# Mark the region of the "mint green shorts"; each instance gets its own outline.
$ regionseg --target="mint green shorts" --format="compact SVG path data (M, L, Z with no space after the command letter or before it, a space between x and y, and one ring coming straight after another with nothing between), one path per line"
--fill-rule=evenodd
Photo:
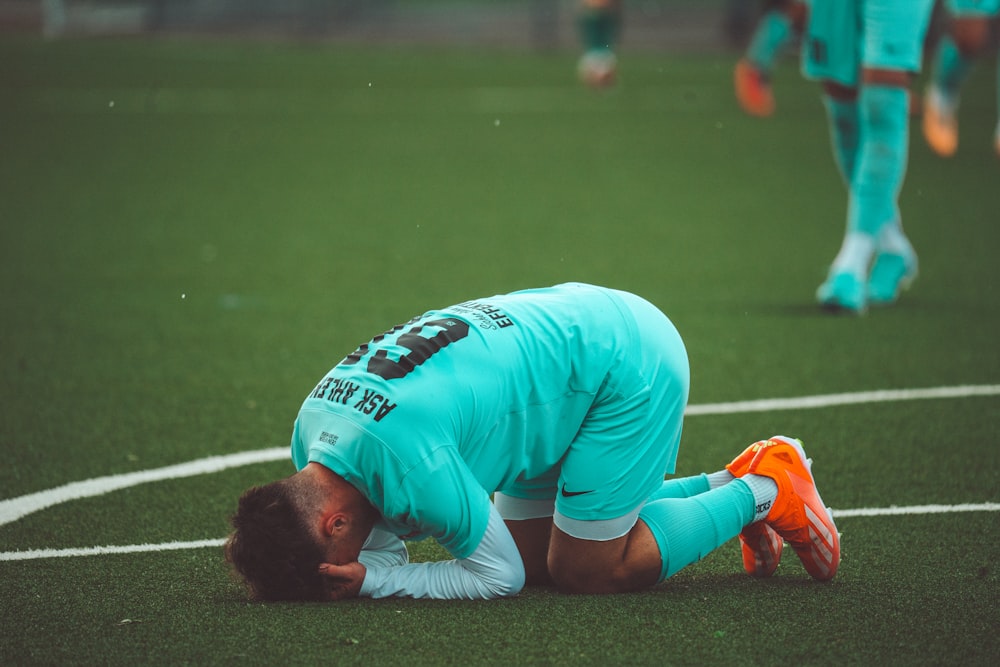
M556 527L579 539L610 540L630 532L645 501L661 486L665 475L674 472L689 391L689 363L681 337L669 319L651 304L633 294L617 293L629 315L623 321L622 330L608 330L604 334L635 342L624 349L609 369L594 402L559 466L531 479L522 479L493 495L498 511L507 520L519 520L552 516Z
M972 17L992 17L1000 15L1000 0L945 0L944 4L950 14L953 16L961 18Z
M851 88L858 86L862 68L886 69L919 72L921 67L924 40L935 0L809 0L809 16L804 42L803 73L808 79L832 81Z

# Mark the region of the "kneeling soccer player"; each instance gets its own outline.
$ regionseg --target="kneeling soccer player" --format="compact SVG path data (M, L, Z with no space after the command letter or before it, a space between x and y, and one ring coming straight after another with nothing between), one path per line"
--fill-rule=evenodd
M651 587L739 534L745 570L756 577L772 574L787 540L812 576L823 581L834 577L839 561L839 537L832 518L819 496L800 442L779 436L752 444L725 468L712 474L663 480L674 472L689 384L689 365L681 337L666 316L647 301L626 292L582 284L568 284L473 300L428 312L373 338L340 361L305 399L294 426L290 451L297 474L243 493L225 553L255 599L274 600L399 596L480 599L514 595L527 583L552 584L569 593L612 593ZM403 539L435 538L455 559L409 564Z

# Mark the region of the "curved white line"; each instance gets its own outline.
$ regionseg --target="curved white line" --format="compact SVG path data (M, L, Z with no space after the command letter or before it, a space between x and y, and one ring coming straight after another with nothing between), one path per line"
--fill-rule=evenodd
M214 547L222 547L224 539L209 539L195 541L154 544L144 544L117 546L101 546L85 548L47 549L6 552L0 552L0 561L16 561L63 557L73 557L154 552Z
M115 546L103 546L84 548L48 549L0 552L0 562L34 560L48 558L94 556L98 555L142 553L203 548L220 548L224 543L225 539L208 539L195 541ZM864 508L841 510L832 510L835 518L911 515L963 512L991 512L1000 511L1000 503L980 503L982 504L927 505L903 507L871 508Z
M13 522L29 514L64 502L96 496L145 483L218 472L231 468L257 463L290 459L289 448L280 447L205 458L161 468L107 476L71 483L55 488L0 501L0 526Z
M288 447L278 447L206 458L162 468L97 478L71 483L55 488L0 501L0 527L34 512L65 502L96 496L145 483L218 472L229 468L289 458ZM782 410L804 409L876 402L973 397L1000 395L1000 385L962 385L964 386L860 392L696 405L688 405L685 416L713 415Z

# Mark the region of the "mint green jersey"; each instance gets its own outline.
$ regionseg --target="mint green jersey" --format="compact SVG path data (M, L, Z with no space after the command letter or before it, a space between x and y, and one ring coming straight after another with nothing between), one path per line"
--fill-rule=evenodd
M427 313L374 338L344 358L320 382L303 403L294 428L291 447L296 468L317 461L352 483L378 508L390 530L403 537L432 536L457 558L467 557L478 545L490 515L490 494L498 490L524 496L540 494L556 497L557 484L572 485L564 498L558 497L556 507L576 520L607 519L626 514L647 498L673 469L688 383L686 354L674 327L657 309L631 294L582 284L569 284L473 300ZM565 472L575 468L581 472L569 479Z

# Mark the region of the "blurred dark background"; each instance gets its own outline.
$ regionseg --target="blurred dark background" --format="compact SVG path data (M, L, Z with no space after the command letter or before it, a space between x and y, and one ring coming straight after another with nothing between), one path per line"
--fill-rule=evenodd
M477 44L542 50L575 47L577 40L574 21L579 0L0 0L0 32L42 32L50 37L137 34L231 34L273 37L399 43ZM739 47L744 43L764 3L759 0L625 0L624 45L629 49L710 50Z

